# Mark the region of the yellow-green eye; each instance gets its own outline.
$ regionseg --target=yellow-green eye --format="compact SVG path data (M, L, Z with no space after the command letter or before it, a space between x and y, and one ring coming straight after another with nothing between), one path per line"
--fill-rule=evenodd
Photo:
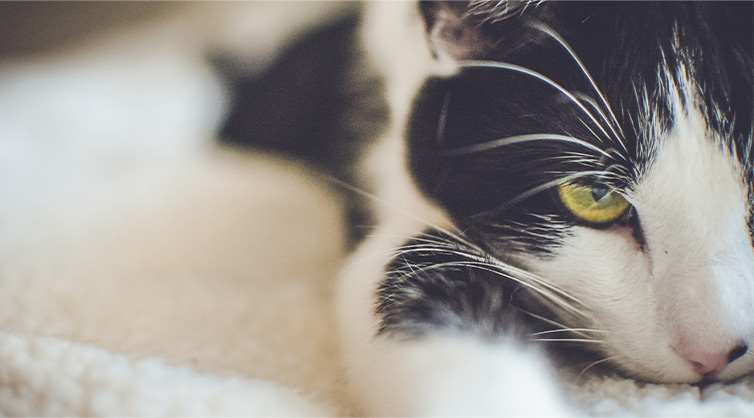
M558 191L559 198L567 209L576 217L588 223L597 224L605 224L616 220L622 216L630 206L629 202L619 194L604 187L597 187L587 186L569 183L564 183L559 186Z

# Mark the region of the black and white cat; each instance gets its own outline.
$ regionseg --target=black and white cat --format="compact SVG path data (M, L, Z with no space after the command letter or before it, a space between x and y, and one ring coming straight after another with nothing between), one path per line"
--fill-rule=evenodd
M754 341L754 192L752 136L752 3L461 2L409 4L399 1L369 5L362 35L372 61L385 77L392 122L366 161L378 182L378 227L354 255L341 280L339 315L353 392L368 414L548 414L563 410L550 402L536 402L554 392L545 359L559 351L584 348L595 357L554 361L558 367L571 365L576 373L602 362L638 379L656 382L726 381L754 372L754 354L748 348Z
M456 1L452 2L369 2L358 35L368 62L384 78L390 120L359 168L374 187L376 228L354 253L340 278L338 313L351 392L364 413L380 415L548 415L564 413L552 375L555 368L573 376L605 366L637 379L654 382L728 381L754 372L754 247L754 134L752 96L753 2L622 2ZM346 57L333 55L330 64L339 69ZM315 93L321 99L333 91L322 88ZM350 106L334 100L340 112Z

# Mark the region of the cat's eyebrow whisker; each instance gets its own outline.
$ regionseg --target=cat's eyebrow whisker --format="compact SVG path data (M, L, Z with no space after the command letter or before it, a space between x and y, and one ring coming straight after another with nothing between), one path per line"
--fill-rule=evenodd
M592 170L594 171L585 171L567 175L561 177L547 182L531 188L527 191L523 192L508 200L502 205L493 209L473 215L475 217L482 217L491 215L500 212L530 197L539 193L550 189L561 184L566 183L579 178L591 176L598 177L605 174L604 171Z
M543 279L527 271L520 269L496 259L494 257L491 261L493 262L495 267L497 267L504 273L516 279L522 277L528 280L546 288L576 303L581 306L588 307L584 302L574 296L555 286ZM584 312L573 308L569 303L567 307L571 308L571 310L583 316L586 316Z
M583 101L591 105L600 115L603 119L607 119L604 113L593 99L585 94L580 92L575 92L574 94L578 99ZM620 136L613 130L612 126L608 123L608 127L610 127L615 139L616 139L623 149L624 151L629 152L623 140L621 139L623 134L622 131Z
M549 156L542 158L543 161L549 159L554 160L558 160L573 161L578 159L580 161L587 161L590 163L599 163L599 160L596 159L594 155L575 151L569 151L563 152L557 155Z
M589 131L594 138L601 142L605 142L605 140L600 136L590 127L588 123L578 116L577 118L582 125Z
M620 164L616 163L611 165L606 168L604 174L600 177L603 179L611 178L617 181L627 184L631 183L633 180L630 174L624 166ZM620 191L621 190L615 190Z
M594 81L589 72L567 42L558 34L553 29L541 22L534 21L530 21L529 25L534 28L541 31L554 39L565 49L578 65L591 84L595 91L602 101L610 114L615 125L623 136L623 131L608 102ZM613 131L617 138L620 140L617 134ZM606 117L603 114L603 118L607 121ZM609 121L608 124L610 126Z
M536 133L532 134L517 135L501 138L486 142L462 147L454 148L443 151L443 155L454 156L459 156L488 151L493 149L512 145L522 143L537 141L556 141L579 145L592 150L608 158L613 157L604 150L584 140L570 136L550 133Z
M595 182L601 182L606 183L610 180L623 184L628 184L632 182L632 178L621 165L616 163L601 171L591 171L589 175L593 176ZM543 171L542 173L555 176L563 175L564 173L560 171L551 171ZM587 165L590 161L584 161ZM620 192L619 188L614 190Z
M563 94L569 99L588 116L603 133L607 138L609 135L593 115L576 97L563 87L549 78L542 74L527 68L514 64L499 61L479 60L469 60L467 61L462 61L458 64L462 67L471 68L498 68L522 73L540 80L551 86Z

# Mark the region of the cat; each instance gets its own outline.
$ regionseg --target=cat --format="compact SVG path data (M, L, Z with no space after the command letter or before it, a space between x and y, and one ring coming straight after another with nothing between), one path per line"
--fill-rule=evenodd
M560 372L576 375L603 367L643 381L665 383L729 381L754 372L754 206L752 72L753 11L751 2L640 2L455 1L449 2L378 2L367 4L359 34L368 61L383 78L389 123L376 135L359 167L372 180L375 228L353 253L340 278L337 307L349 384L362 412L372 415L554 415L567 410L553 376Z

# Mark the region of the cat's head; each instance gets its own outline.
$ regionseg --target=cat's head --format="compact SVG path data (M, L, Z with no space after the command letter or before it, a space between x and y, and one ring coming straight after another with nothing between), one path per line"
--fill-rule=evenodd
M705 377L729 379L754 371L754 202L752 126L752 3L596 2L430 2L420 4L429 46L439 61L454 62L458 69L450 76L429 77L416 99L408 130L410 168L421 190L450 213L459 228L494 255L529 269L577 299L577 313L559 307L568 326L599 330L592 334L604 355L631 375L655 381L693 382Z

